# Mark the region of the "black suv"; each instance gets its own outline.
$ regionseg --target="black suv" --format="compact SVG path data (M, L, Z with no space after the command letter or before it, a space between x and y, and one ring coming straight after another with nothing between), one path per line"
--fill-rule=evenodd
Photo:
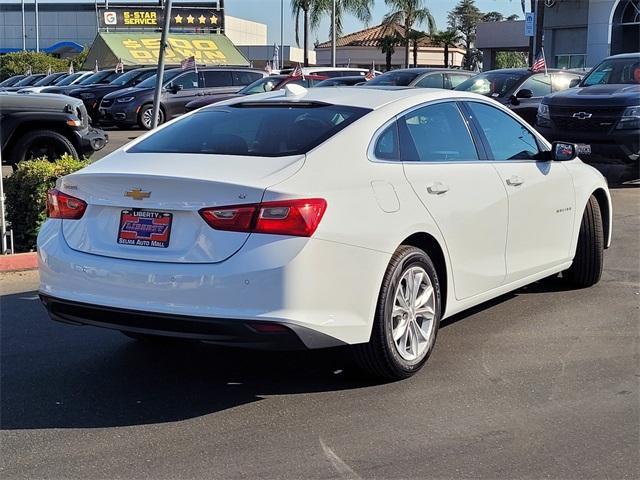
M107 84L84 85L70 91L66 94L73 97L79 98L83 101L93 123L98 117L98 108L103 97L108 94L120 90L137 85L149 77L155 75L157 70L154 66L150 68L141 68L129 71L119 76Z
M544 97L537 114L537 128L550 142L557 139L578 143L578 148L581 158L598 162L602 159L619 159L626 163L634 164L637 171L640 154L640 53L619 54L607 58L589 72L577 88Z
M108 138L104 132L88 126L88 117L85 107L80 100L64 96L47 94L34 94L0 93L0 132L2 159L3 163L14 166L23 160L45 156L52 160L66 153L74 157L89 156L106 145Z
M581 78L581 74L555 69L550 69L546 72L535 73L525 68L490 70L478 75L457 86L454 90L472 92L487 96L505 105L533 126L535 123L538 106L544 96L554 92L565 90L579 82Z
M197 73L193 70L169 69L165 71L158 122L159 124L185 113L185 105L199 96L229 93L233 93L267 75L264 71L247 69L222 67L200 69ZM145 129L150 129L152 125L152 113L153 99L156 76L153 75L135 87L128 88L105 95L100 105L98 121L102 124L111 124L121 127L128 127L136 124Z

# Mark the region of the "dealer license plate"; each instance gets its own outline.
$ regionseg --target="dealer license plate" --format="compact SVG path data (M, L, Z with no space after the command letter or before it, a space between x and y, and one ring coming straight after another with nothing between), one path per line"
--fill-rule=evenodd
M577 144L577 154L580 155L589 155L592 153L590 144Z
M169 242L172 220L172 213L135 209L131 210L122 210L121 212L118 236L117 241L119 244L136 246L149 247L166 248L169 246Z

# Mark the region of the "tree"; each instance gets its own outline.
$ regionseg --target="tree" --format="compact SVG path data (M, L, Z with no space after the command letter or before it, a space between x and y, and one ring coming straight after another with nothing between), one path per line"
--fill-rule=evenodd
M304 46L303 63L305 67L309 65L308 53L309 47L309 13L312 5L312 0L291 0L292 13L295 18L295 27L296 43L299 48L300 46L300 39L299 35L300 17L303 16L303 42Z
M408 40L411 44L413 56L413 66L416 67L418 62L417 59L418 55L419 41L427 36L424 32L416 30L411 30L408 34Z
M468 69L471 69L474 63L474 59L477 55L474 51L474 45L476 37L476 27L481 20L483 15L475 4L475 0L461 0L448 15L448 23L451 29L456 30L462 35L466 51L463 62L463 66Z
M398 45L399 39L394 33L393 35L386 35L380 40L378 45L382 53L385 54L386 64L386 71L391 70L391 62L392 56L395 52L395 46Z
M351 14L366 25L371 21L371 10L375 0L336 0L336 37L338 37L343 33L342 24L343 16L347 13ZM332 8L332 0L310 0L310 15L311 27L315 30L322 20L331 16ZM330 25L330 37L332 33L332 25Z
M492 11L483 15L481 19L482 22L499 22L504 21L504 17L502 13L496 11Z
M435 21L430 11L424 4L424 0L385 0L386 4L392 9L383 19L383 24L389 26L403 26L404 34L402 38L405 49L405 66L409 67L409 54L410 38L413 27L426 22L429 34L436 31Z
M432 40L436 45L444 47L444 67L447 68L449 67L449 47L457 47L462 38L458 31L450 29L431 36Z
M519 20L519 15L517 14L513 14L507 17L506 16L506 21L514 21Z
M65 59L59 59L43 52L23 51L5 54L0 56L0 78L4 78L15 75L24 74L30 68L33 74L40 73L45 73L51 68L52 72L66 71L69 65L69 61Z
M522 68L528 66L528 52L506 51L500 51L496 53L495 64L495 69L512 68Z

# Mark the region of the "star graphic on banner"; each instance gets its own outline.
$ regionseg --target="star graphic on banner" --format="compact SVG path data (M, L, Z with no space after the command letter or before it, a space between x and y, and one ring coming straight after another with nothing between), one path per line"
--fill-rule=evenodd
M216 24L218 23L218 19L217 16L213 15L210 18L210 20L212 24Z
M187 17L187 23L192 24L193 24L195 19L191 14Z
M206 17L202 15L198 18L200 24L205 24L206 20Z
M178 23L182 23L182 21L183 17L178 14L173 18L175 18L175 22Z

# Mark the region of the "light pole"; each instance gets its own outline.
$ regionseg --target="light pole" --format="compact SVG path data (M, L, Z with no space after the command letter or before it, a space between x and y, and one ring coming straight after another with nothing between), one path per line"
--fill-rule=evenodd
M21 4L22 22L22 31L23 47L23 51L27 50L26 49L26 39L25 18L25 9L24 0L21 0Z
M160 99L163 83L165 52L167 45L167 39L171 17L171 0L165 0L164 11L164 22L161 37L158 63L152 113L152 129L157 128L157 123L160 105Z
M332 13L331 17L332 29L331 54L331 66L336 68L336 0L332 0Z
M35 0L35 15L36 45L36 52L40 52L39 45L39 19L38 4L38 0Z
M283 42L283 37L284 25L283 27L284 19L284 0L281 0L281 7L280 12L281 16L280 21L280 49L279 62L278 69L282 69L284 65L284 53L283 46L284 40Z

